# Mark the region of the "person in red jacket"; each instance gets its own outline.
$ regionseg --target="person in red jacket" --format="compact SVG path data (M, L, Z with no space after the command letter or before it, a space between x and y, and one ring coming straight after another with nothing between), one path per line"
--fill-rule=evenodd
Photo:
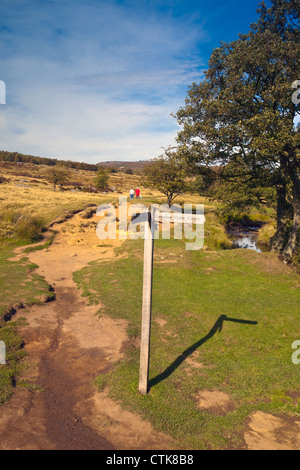
M140 191L138 187L135 191L135 194L136 198L140 198Z

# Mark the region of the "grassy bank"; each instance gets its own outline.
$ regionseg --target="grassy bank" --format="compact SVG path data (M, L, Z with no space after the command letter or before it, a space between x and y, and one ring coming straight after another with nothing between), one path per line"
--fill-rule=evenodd
M40 304L46 300L54 297L54 293L49 291L49 287L45 280L35 272L36 266L24 258L19 261L9 261L13 255L13 251L12 247L3 247L0 250L0 290L1 294L0 301L0 340L5 342L6 350L6 364L0 365L0 405L6 402L12 393L21 369L21 360L24 356L23 345L23 340L17 333L16 328L20 321L16 322L11 319L19 308L23 308L35 304Z
M182 241L168 240L155 240L153 292L153 308L150 374L150 392L146 397L138 393L139 346L142 294L143 242L128 240L121 249L127 256L112 262L95 262L74 275L76 281L90 301L104 305L99 313L128 320L130 341L127 345L124 359L109 373L99 376L97 383L99 390L107 389L110 395L125 407L139 413L152 422L156 428L170 434L181 443L182 447L192 449L219 448L235 448L242 445L242 431L246 419L253 410L263 410L275 413L300 413L299 389L300 367L291 363L292 341L299 339L295 325L299 323L300 277L279 263L272 253L259 254L249 250L205 250L190 252L186 251ZM210 408L201 405L201 395L207 391L211 393L222 393L228 399L227 408L221 409L217 402Z
M16 333L16 328L22 321L21 319L17 322L2 323L0 330L0 341L5 342L6 352L6 364L0 364L0 406L4 404L10 397L13 392L16 382L21 370L22 359L25 355L23 348L23 339Z

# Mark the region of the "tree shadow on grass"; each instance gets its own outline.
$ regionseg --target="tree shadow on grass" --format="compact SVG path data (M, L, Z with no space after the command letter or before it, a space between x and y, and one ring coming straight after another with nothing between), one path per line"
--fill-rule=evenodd
M173 363L169 366L160 374L153 378L149 382L149 389L169 377L183 362L201 346L207 341L214 336L217 331L222 332L223 322L226 321L234 322L238 323L252 325L256 325L258 321L252 321L233 318L228 317L225 315L220 315L219 317L207 335L198 341L188 348L181 354L177 357Z

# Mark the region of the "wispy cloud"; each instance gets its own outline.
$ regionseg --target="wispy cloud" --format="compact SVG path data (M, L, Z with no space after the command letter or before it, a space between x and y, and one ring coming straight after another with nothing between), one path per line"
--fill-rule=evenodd
M0 76L7 84L7 105L0 115L1 131L1 148L39 155L95 162L108 159L136 160L156 156L165 147L172 143L177 132L177 124L170 114L183 104L187 86L200 78L204 64L196 49L199 42L208 40L198 15L188 14L174 15L174 10L166 8L169 2L74 0L70 3L56 0L2 0L0 8L0 46L3 53L0 58Z

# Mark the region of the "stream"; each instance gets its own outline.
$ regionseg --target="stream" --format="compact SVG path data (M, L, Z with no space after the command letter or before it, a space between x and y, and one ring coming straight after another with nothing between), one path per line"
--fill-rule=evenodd
M228 230L228 234L233 243L233 248L250 249L260 253L263 251L258 245L257 241L258 235L258 227L249 227L242 231Z

